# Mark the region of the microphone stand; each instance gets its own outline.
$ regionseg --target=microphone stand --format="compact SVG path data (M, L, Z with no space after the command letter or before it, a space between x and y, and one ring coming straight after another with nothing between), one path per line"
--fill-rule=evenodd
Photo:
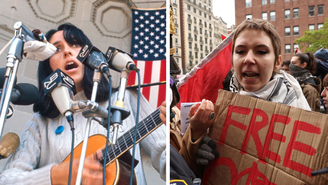
M125 69L121 71L121 77L120 84L117 96L117 101L115 102L115 106L112 106L110 111L112 112L111 124L113 124L113 141L110 143L114 145L115 145L117 141L118 131L120 126L121 128L122 124L122 121L130 115L130 111L125 109L124 108L124 98L129 71Z
M6 117L10 100L14 84L15 78L16 78L18 69L19 63L22 59L23 55L23 49L24 43L22 33L27 28L20 22L16 22L14 26L15 30L15 36L11 43L7 56L7 60L5 78L2 95L1 94L0 109L1 110L0 117L0 140L2 135L4 125L6 120Z
M81 153L79 164L78 172L76 181L76 185L80 185L81 184L83 168L86 154L87 147L89 135L90 133L91 120L92 122L93 117L89 117L87 121L86 129L85 134L84 140ZM94 70L93 83L93 88L92 90L91 101L95 103L97 91L98 89L98 85L101 79L101 72L100 72L96 69Z

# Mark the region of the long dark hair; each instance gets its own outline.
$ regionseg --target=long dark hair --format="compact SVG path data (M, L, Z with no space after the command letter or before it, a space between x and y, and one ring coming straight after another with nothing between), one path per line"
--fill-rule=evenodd
M317 68L317 61L315 59L314 55L311 53L298 53L293 56L299 57L297 58L299 59L301 64L303 64L305 62L307 64L306 69L308 69L311 73L313 76L316 72Z
M42 82L45 79L53 72L51 68L49 63L49 59L39 62L38 69L38 83L39 91L41 95L41 99L36 103L34 104L33 109L34 112L39 112L43 116L49 118L53 118L57 117L60 113L50 96L44 96L44 90ZM66 42L73 45L78 44L82 46L87 43L91 44L91 42L83 32L83 31L73 25L69 23L66 23L59 26L57 30L53 29L47 32L46 35L48 42L54 34L58 31L63 31L63 35ZM84 76L82 80L82 84L84 91L84 93L89 100L91 97L93 82L92 78L93 78L94 71L87 67L83 67L85 68ZM99 82L98 89L96 99L97 102L107 101L109 97L109 84L103 77L100 83Z

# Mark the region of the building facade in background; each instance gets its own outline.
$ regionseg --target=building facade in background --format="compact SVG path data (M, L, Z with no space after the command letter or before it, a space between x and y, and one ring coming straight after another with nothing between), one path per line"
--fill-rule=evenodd
M316 30L320 29L323 25L328 14L328 0L235 0L235 7L236 27L243 21L247 18L255 18L264 19L270 21L274 25L280 36L282 41L282 51L281 55L283 60L291 59L294 54L295 48L299 46L295 42L295 40L304 35L304 31L312 30ZM301 49L304 53L305 48Z
M215 17L213 14L213 7L212 9L213 0L171 0L171 4L173 9L176 28L176 34L173 35L173 44L176 50L174 57L182 70L183 74L188 72L203 59L207 55L221 42L222 42L221 35L227 36L227 23L224 22L221 17Z

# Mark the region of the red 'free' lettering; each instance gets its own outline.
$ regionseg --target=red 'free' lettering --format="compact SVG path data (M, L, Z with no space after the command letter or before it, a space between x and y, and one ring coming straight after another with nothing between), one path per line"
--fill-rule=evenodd
M299 121L295 121L293 131L285 154L283 166L285 166L289 168L302 173L312 178L311 173L312 169L294 161L290 160L292 151L294 149L302 152L312 156L316 153L315 149L309 145L296 141L296 137L299 130L300 130L311 133L319 134L321 133L321 129L320 128L305 122Z
M273 132L274 128L274 124L275 122L279 122L287 125L290 121L291 120L289 117L281 115L275 114L273 114L271 118L271 122L270 123L268 132L265 140L264 147L263 155L258 157L261 158L259 159L265 160L264 157L268 157L268 158L277 162L278 163L282 162L281 161L281 159L280 155L269 150L269 148L271 140L276 140L281 142L285 142L286 141L286 137L280 134Z
M226 118L221 134L220 138L220 142L225 143L225 138L226 140L227 132L230 124L245 131L247 128L247 126L243 124L232 119L231 118L233 112L241 114L248 115L249 114L251 110L250 108L246 108L237 106L229 105L229 106Z
M248 141L249 141L250 136L251 134L255 143L258 156L261 156L262 148L263 147L259 136L258 132L268 124L268 118L267 114L263 111L259 109L254 108L254 109L250 123L248 128L246 132L246 136L245 137L241 147L241 153L245 153L246 151ZM262 117L262 121L256 122L257 115Z

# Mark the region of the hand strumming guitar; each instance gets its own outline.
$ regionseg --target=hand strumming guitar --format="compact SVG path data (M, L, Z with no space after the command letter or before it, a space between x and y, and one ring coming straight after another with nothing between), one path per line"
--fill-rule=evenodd
M98 160L103 157L101 151L99 151L94 154L89 156L85 159L83 171L82 176L82 185L87 185L102 184L103 182L102 164ZM69 161L56 165L51 168L51 183L54 185L66 185L68 181L69 171ZM75 184L78 171L79 163L79 159L74 159L73 161L72 174L71 184Z

